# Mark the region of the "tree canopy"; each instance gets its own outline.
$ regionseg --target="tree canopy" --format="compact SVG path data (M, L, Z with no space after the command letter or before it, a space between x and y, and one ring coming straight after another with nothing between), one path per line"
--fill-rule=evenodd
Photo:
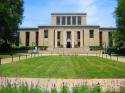
M117 30L114 35L114 39L116 47L118 48L125 47L125 0L117 0L118 4L118 5L115 11L116 22L117 26Z
M17 29L18 31L18 28L22 21L23 15L23 10L24 12L23 6L23 2L24 4L23 0L0 0L0 45L5 43L6 44L11 44L15 42L16 34L15 36Z

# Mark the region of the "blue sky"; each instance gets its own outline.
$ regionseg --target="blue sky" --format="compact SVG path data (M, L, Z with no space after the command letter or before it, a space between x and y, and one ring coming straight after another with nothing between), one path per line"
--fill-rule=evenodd
M83 13L87 13L87 24L90 25L99 25L103 27L115 27L115 18L113 13L117 4L116 1L117 0L24 0L24 18L21 27L36 27L42 25L51 25L51 15L49 14L57 12L62 13L76 13L78 12Z

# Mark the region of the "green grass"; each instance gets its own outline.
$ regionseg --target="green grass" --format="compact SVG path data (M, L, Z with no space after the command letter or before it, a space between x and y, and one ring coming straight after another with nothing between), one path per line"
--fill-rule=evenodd
M5 59L6 58L10 58L12 56L10 54L6 53L4 54L0 54L0 58ZM23 55L20 53L14 53L13 56L15 57Z
M5 76L13 77L17 76L20 77L24 77L41 78L125 78L125 63L118 62L110 60L97 57L93 57L83 56L85 57L79 56L43 56L45 57L41 56L43 57L38 57L21 61L20 62L12 63L8 64L0 65L0 73Z

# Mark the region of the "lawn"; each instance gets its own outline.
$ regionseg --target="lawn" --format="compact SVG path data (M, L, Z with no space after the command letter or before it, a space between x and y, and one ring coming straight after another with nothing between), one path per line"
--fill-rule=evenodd
M0 65L0 74L5 75L3 76L16 77L14 76L23 77L42 78L79 78L125 78L125 63L118 62L110 60L97 57L81 56L43 56L45 57L41 56L43 57L38 57L30 59L25 60L18 62L8 64Z

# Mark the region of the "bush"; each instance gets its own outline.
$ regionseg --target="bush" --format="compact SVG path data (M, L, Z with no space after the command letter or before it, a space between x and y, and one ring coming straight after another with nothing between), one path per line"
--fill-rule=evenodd
M20 46L22 47L13 47L13 51L17 51L26 50L30 50L35 49L35 47L27 46L29 47L25 46Z
M48 46L39 46L37 47L41 50L47 50Z
M109 55L117 53L117 48L111 47L113 48L107 48L107 54L109 54Z
M103 50L103 47L99 46L89 46L90 50L92 51Z

